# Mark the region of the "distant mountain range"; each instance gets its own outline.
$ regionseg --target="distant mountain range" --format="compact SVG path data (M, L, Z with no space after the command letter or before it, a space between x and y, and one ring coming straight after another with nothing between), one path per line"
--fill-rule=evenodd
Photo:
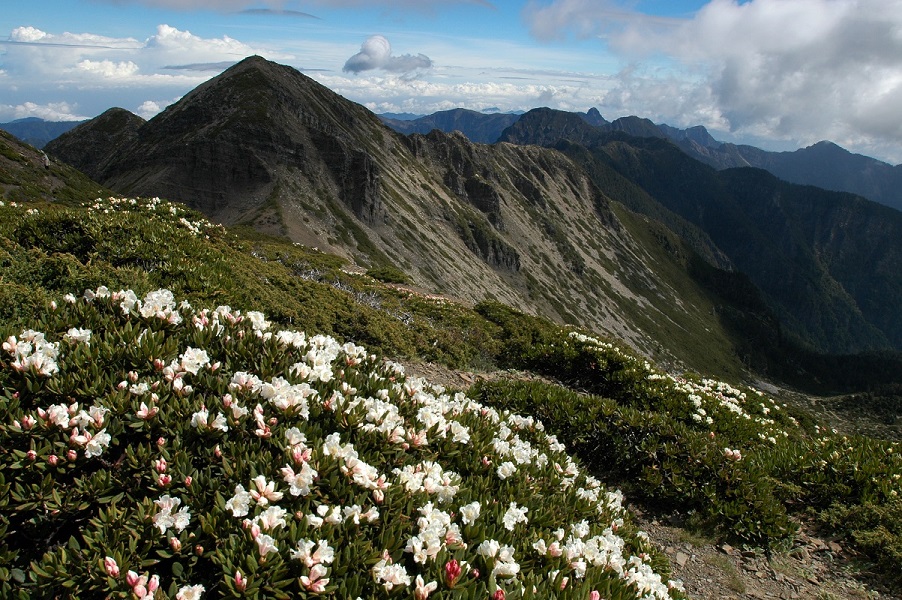
M701 128L669 133L647 120L632 117L608 122L596 111L580 114L536 108L501 131L498 145L476 144L461 133L398 134L363 107L341 97L293 69L252 56L199 87L149 121L115 108L48 143L47 154L69 163L119 194L162 196L185 203L226 224L242 224L347 257L365 266L395 266L421 287L473 302L489 298L564 322L611 333L663 362L720 374L741 362L757 371L791 379L803 371L821 370L816 377L836 378L816 352L902 351L902 213L853 195L788 183L756 168L717 169L691 156L679 143L714 147ZM492 119L512 117L449 110L433 122L479 123L485 133Z
M703 126L680 129L634 116L619 118L611 122L604 119L596 108L582 115L586 122L605 131L620 131L636 137L653 137L669 139L690 156L717 169L747 166L761 168L788 182L815 186L829 190L850 192L902 211L902 165L894 166L870 157L852 153L831 142L823 141L808 147L789 152L771 152L747 145L739 145L717 141ZM519 119L520 114L488 114L462 109L456 109L407 120L379 115L385 124L402 133L427 133L435 128L445 132L459 131L473 141L484 143L494 143L499 140L504 129Z
M894 165L863 155L852 153L829 141L824 141L794 151L772 152L748 145L740 145L717 141L702 125L682 129L636 117L623 117L610 122L604 119L597 109L593 108L581 114L586 122L604 129L622 131L637 137L662 137L670 140L692 157L718 169L748 166L761 168L788 182L815 186L829 190L850 192L902 211L902 165ZM504 130L520 118L523 112L475 111L459 108L426 115L410 113L385 113L377 116L383 123L401 133L428 133L434 129L446 132L459 131L473 142L492 144L499 140ZM0 124L0 128L40 149L50 141L85 121L46 121L39 118L30 117Z
M43 148L46 143L85 121L67 121L55 122L33 117L29 117L6 123L0 123L0 129L4 130L38 149Z

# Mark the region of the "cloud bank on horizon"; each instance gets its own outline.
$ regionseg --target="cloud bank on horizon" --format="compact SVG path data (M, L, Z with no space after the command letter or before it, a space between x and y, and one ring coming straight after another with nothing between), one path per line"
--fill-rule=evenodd
M32 115L54 120L91 117L116 104L148 118L233 62L254 53L298 68L335 91L378 112L428 113L453 108L524 110L538 106L583 111L595 105L607 119L633 114L679 127L705 125L720 139L789 149L829 138L848 149L896 163L902 162L902 6L899 0L534 0L524 2L472 0L312 0L308 2L231 0L114 0L88 2L44 0L77 6L86 13L99 7L125 23L138 4L157 22L103 29L89 16L65 25L77 34L44 25L38 17L9 24L8 37L0 46L0 122Z

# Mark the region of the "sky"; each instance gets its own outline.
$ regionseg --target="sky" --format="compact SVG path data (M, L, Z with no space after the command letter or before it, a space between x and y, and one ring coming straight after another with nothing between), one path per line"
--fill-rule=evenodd
M3 0L0 4L0 123L31 116L52 120L86 119L117 105L149 119L198 85L245 57L255 54L296 68L336 92L377 112L426 114L459 107L477 110L525 111L540 106L583 112L594 106L609 120L632 114L677 127L705 126L718 140L755 145L768 150L792 150L825 140L893 164L902 163L902 0L142 0Z

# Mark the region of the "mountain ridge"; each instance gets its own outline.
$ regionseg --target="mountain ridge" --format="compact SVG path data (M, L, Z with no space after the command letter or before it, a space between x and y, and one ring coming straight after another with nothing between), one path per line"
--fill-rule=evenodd
M618 208L607 206L600 191L580 169L558 151L507 144L476 145L461 135L435 133L405 137L385 127L371 112L340 97L291 68L254 58L243 61L200 87L137 129L137 138L107 149L99 180L121 193L155 195L181 201L226 224L244 224L352 259L366 267L386 265L404 270L418 286L474 303L489 297L530 312L611 332L652 353L656 346L649 328L666 323L680 331L680 349L668 351L685 357L702 342L727 349L729 341L707 307L706 293L683 273L680 282L697 301L689 309L669 282L656 281L657 263L674 261L664 246L637 243L620 221L633 218ZM48 150L67 161L79 152L91 125L57 139ZM640 322L626 315L640 302L643 306ZM658 289L652 299L643 299L646 289ZM671 239L666 248L674 249L682 243Z
M864 155L852 153L829 141L822 141L807 147L789 151L768 151L752 146L718 141L701 125L682 129L636 116L621 117L612 121L606 121L596 109L592 108L586 113L577 113L589 124L610 131L621 131L637 137L664 137L673 141L685 152L694 158L721 170L728 168L747 166L762 168L791 183L816 186L833 191L843 191L853 193L902 211L902 165L893 165ZM425 132L434 127L448 133L456 128L474 141L492 144L502 138L500 134L493 138L496 129L487 127L487 116L475 111L466 111L469 118L453 121L435 116L465 110L457 109L420 117L413 122L387 118L382 121L400 133Z
M650 131L650 121L621 119L608 133L586 122L603 120L600 114L579 115L540 109L526 114L505 131L515 131L543 114L550 121L530 131L529 146L514 137L494 145L474 144L463 135L436 132L404 136L385 127L375 114L337 95L297 71L256 57L243 61L204 84L137 129L135 137L107 147L98 180L121 193L159 195L183 202L226 224L242 224L350 258L365 266L393 266L407 273L418 286L473 302L489 298L566 323L579 324L614 335L664 362L735 372L744 334L724 324L722 306L743 322L769 323L767 336L780 343L779 327L767 310L778 309L779 318L798 315L770 299L766 310L758 302L740 307L709 282L730 280L729 271L740 265L682 204L657 197L663 190L651 185L649 169L658 160L663 173L675 163L723 188L715 170L689 157L663 136L636 138L625 131ZM863 332L844 341L850 350L870 347L863 340L874 326L858 315L833 278L826 277L808 295L830 308L823 294L834 293L836 306L848 309ZM72 161L96 122L59 138L48 150ZM812 322L791 327L802 339L823 343ZM687 176L681 184L683 196L699 182ZM562 127L576 138L562 145ZM895 280L885 275L886 289L894 290ZM877 334L879 348L888 346Z
M788 319L790 327L803 341L833 352L899 347L902 340L891 314L895 309L880 304L880 300L897 307L899 279L882 268L860 260L859 273L822 259L820 255L832 256L838 250L828 244L817 247L812 232L801 233L806 221L799 215L784 211L803 201L809 209L822 211L809 217L823 220L826 208L839 205L848 213L844 218L867 222L866 235L889 227L893 233L883 232L880 239L894 264L900 251L898 239L902 239L902 213L852 195L782 182L765 170L744 168L719 171L688 156L669 140L662 137L623 137L622 131L606 131L588 125L572 114L542 109L529 112L502 135L502 141L555 147L580 161L599 183L607 180L601 170L611 169L640 187L664 207L701 229L729 258L738 269L750 275L782 319ZM636 202L630 194L612 195L640 213L661 216L654 203ZM836 334L847 341L830 343L830 328L823 321L838 320ZM867 292L854 278L862 277L888 294ZM842 283L850 284L858 294L853 298ZM842 239L855 238L846 227ZM680 231L672 220L667 222L673 231ZM886 336L886 328L891 330L892 342Z

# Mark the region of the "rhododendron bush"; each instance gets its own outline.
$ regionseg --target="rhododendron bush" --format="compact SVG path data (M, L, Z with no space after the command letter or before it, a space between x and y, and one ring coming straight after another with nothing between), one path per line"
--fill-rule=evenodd
M75 596L138 598L262 597L415 598L682 598L679 582L666 580L666 563L625 515L622 496L587 473L537 419L494 409L420 379L406 377L402 368L356 345L274 326L260 312L194 308L165 289L144 294L102 287L57 299L26 328L1 330L0 373L0 592L4 597Z

